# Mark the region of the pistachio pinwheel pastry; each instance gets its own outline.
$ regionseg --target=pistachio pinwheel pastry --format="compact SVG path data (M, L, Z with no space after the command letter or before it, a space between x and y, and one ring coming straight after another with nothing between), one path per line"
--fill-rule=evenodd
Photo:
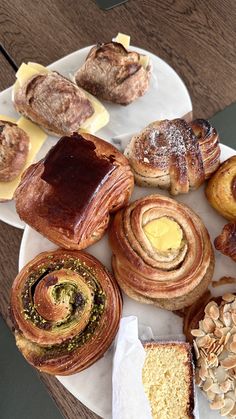
M176 119L172 120L162 120L151 123L138 134L134 136L124 152L129 160L137 184L143 186L157 187L169 190L172 195L177 195L181 193L188 193L191 189L196 189L200 186L216 171L220 164L220 150L218 134L208 121L201 119L197 119L188 123L183 119Z
M212 278L214 267L214 254L207 230L202 221L190 208L170 198L160 195L151 195L138 200L116 213L110 231L110 241L113 253L112 264L115 276L119 284L126 294L136 300L171 310L178 310L193 304L206 290Z
M101 357L113 341L119 324L122 306L121 296L118 288L113 278L99 261L90 255L79 251L68 251L60 249L55 251L41 253L24 267L15 279L13 283L11 295L11 311L15 332L16 344L28 362L38 369L53 375L70 375L85 369Z

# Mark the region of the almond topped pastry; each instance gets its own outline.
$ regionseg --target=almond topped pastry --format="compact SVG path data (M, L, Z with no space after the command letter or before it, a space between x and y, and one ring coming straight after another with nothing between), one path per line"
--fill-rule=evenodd
M139 97L145 94L148 88L151 74L151 67L149 60L143 59L147 57L135 52L127 50L130 42L121 44L122 38L118 37L116 42L111 42L97 45L91 49L83 65L75 74L75 80L77 85L83 88L99 98L124 105L129 104Z
M207 230L200 218L187 206L167 197L160 195L150 195L135 201L116 213L110 228L110 241L113 253L112 264L115 277L123 291L130 297L140 302L154 305L170 310L178 310L193 304L206 290L212 278L214 267L214 254Z
M100 102L75 84L63 76L40 65L35 63L28 63L27 65L23 63L16 74L17 80L13 88L13 102L16 110L42 127L47 131L56 135L66 135L77 131L82 128L94 132L106 125L109 119L109 114Z
M110 215L128 203L134 184L133 176L126 158L117 149L107 142L89 134L80 134L75 133L69 137L62 137L43 159L26 170L15 193L16 209L20 217L27 223L53 242L63 247L74 249L82 249L92 244L101 238L109 223Z
M15 330L16 344L28 362L40 370L55 375L70 375L85 369L101 358L112 342L118 329L122 307L121 295L117 285L112 276L98 260L84 252L59 249L55 251L41 253L26 265L20 272L14 280L11 293L11 314Z
M26 132L17 126L17 124L8 121L0 120L0 182L8 182L13 180L19 175L23 168L26 162L29 150L29 145L30 141L29 137Z
M183 119L173 119L153 122L138 134L133 137L125 152L134 174L136 183L143 186L159 187L164 189L168 189L173 196L182 193L188 193L190 189L196 189L217 170L220 163L220 149L217 131L212 127L208 121L201 119L197 119L188 123Z

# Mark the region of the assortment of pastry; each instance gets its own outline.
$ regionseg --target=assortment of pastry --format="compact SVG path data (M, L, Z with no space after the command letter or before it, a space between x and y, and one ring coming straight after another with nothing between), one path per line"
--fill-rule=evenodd
M52 252L44 252L27 264L15 278L12 288L10 309L18 347L28 362L40 370L50 374L69 375L85 369L101 357L111 344L118 329L122 308L122 302L118 284L127 295L135 300L174 311L183 309L185 335L194 345L197 361L197 382L209 399L211 408L219 410L223 416L236 417L236 355L236 297L229 293L220 298L213 298L208 289L214 270L214 253L207 230L199 216L189 207L163 195L150 195L129 204L135 181L138 185L165 188L174 196L197 188L210 178L205 192L209 203L222 215L230 221L215 240L215 248L236 261L236 155L230 158L220 165L220 149L218 132L208 121L201 119L187 122L183 119L163 120L153 122L132 138L123 155L109 143L91 134L108 124L109 115L104 106L94 97L123 105L131 103L148 90L151 76L150 58L130 49L128 36L119 34L112 42L97 45L92 48L81 68L76 71L73 82L58 73L35 63L22 64L16 75L17 80L13 88L13 103L16 111L25 116L18 121L0 115L0 201L15 199L17 212L22 220L53 242L63 248ZM186 343L145 343L146 358L143 370L143 384L152 409L153 418L192 418L194 414L193 376L194 372L190 345ZM113 255L112 264L115 279L100 262L90 255L80 251L99 240L104 235L113 214L109 235ZM33 122L54 135L62 137L43 159L30 166L47 135Z
M214 254L207 230L200 218L187 206L162 195L151 195L134 202L116 213L110 229L110 242L113 254L112 264L116 280L127 295L141 302L155 305L170 310L177 310L190 305L200 297L206 290L211 281L214 268Z
M75 73L75 80L78 86L83 88L87 91L101 99L124 105L131 103L139 97L145 94L148 89L151 75L151 66L148 57L141 55L135 51L128 51L129 41L127 43L127 36L117 36L116 42L111 42L94 46L90 51L83 66Z
M182 342L154 343L146 343L144 346L146 353L145 364L144 362L142 377L145 391L150 403L152 411L152 417L155 419L164 419L168 418L183 419L194 418L194 373L191 348L190 344Z
M201 311L202 315L197 327L191 331L194 341L194 345L197 362L196 381L206 395L210 403L210 408L214 410L219 410L222 416L227 416L232 418L236 418L236 354L236 296L232 294L225 294L222 298L218 298L218 302L213 300L209 301L207 305Z
M236 155L226 160L219 168L212 178L210 179L206 188L206 196L209 202L216 210L220 214L227 219L231 221L236 220Z
M96 132L109 122L109 115L104 106L95 98L68 79L56 72L48 69L36 63L23 63L16 74L17 80L13 88L13 103L16 111L38 124L44 129L54 135L68 135L81 129L85 129L91 132Z
M127 204L133 189L133 176L126 158L112 145L90 134L74 134L69 137L62 137L43 159L26 170L15 193L16 209L21 219L34 228L50 240L63 247L73 249L82 249L92 244L101 238L107 227L111 213L116 211Z
M91 365L103 355L110 345L116 334L121 316L122 304L121 296L117 285L113 278L97 259L86 253L78 251L69 251L61 249L53 252L43 252L25 266L14 280L11 295L11 313L15 331L16 344L28 362L40 370L50 374L65 375L73 374L86 368Z
M173 119L153 122L132 138L125 152L134 174L136 183L142 186L158 187L169 190L172 195L176 195L180 193L188 193L190 189L196 189L218 169L220 162L220 149L218 139L218 134L208 121L201 119L197 119L189 123L182 119Z

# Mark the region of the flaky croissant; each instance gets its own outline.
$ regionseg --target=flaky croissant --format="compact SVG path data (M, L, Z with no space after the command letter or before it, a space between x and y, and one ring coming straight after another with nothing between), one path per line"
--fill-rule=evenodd
M136 52L128 52L121 43L114 42L104 44L100 44L92 48L88 55L84 64L75 74L75 80L78 86L83 88L99 98L124 105L126 105L132 102L148 90L151 72L151 67L149 64L146 69L142 64L140 58L140 54Z
M125 154L128 159L134 174L136 183L143 186L159 187L170 190L171 194L176 195L180 193L187 193L191 189L196 189L217 170L220 163L220 150L217 131L212 127L208 121L201 119L197 119L189 123L182 119L156 121L149 125L140 133L132 138L130 143L125 150Z
M100 239L104 233L108 225L110 214L127 204L133 189L134 180L127 159L112 145L94 136L84 133L83 135L75 134L69 137L62 137L59 141L48 153L46 157L26 170L15 193L16 208L20 218L53 242L65 248L82 249L90 245Z
M170 310L178 310L193 304L206 290L212 278L214 267L214 255L208 233L200 218L188 207L170 198L160 195L151 195L138 200L116 213L110 231L110 241L113 253L112 264L115 276L119 284L126 294L132 298L141 302L155 305Z
M114 338L118 328L122 307L122 302L119 290L113 278L97 259L86 253L77 251L68 251L62 249L52 252L43 252L25 266L14 280L11 295L11 314L15 329L15 335L17 346L28 362L40 370L55 375L69 375L80 371L91 365L105 353Z

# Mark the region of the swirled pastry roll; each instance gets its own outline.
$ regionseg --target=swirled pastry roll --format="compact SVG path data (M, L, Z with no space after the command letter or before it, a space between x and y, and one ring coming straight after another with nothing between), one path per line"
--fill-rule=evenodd
M151 74L151 64L143 65L142 56L136 52L129 52L120 42L110 42L103 44L99 44L92 48L88 55L84 64L75 74L75 80L78 86L83 88L99 98L124 105L129 104L139 97L144 95L148 88Z
M126 158L112 145L90 134L74 134L69 137L62 137L59 141L48 153L45 158L28 168L23 175L22 180L15 193L16 208L20 218L53 242L62 247L74 249L83 249L100 239L104 233L108 225L110 214L127 204L133 189L133 176Z
M218 141L218 134L208 121L201 119L197 119L189 123L182 119L156 121L149 125L139 134L134 136L124 152L128 158L134 174L137 185L165 188L169 190L172 195L176 195L182 193L188 193L190 189L196 189L217 170L220 163L220 149Z
M116 279L121 287L127 295L141 302L147 303L171 310L177 310L190 305L204 293L212 278L214 266L214 256L208 233L200 218L188 207L164 196L158 195L151 195L134 202L116 214L110 230L110 241L113 253L112 265Z
M229 220L232 221L236 220L236 155L231 157L224 162L222 164L214 175L210 180L206 188L206 196L209 202L216 211Z
M13 282L11 297L11 312L15 330L16 344L28 362L40 370L50 374L65 375L73 374L86 368L100 358L109 347L115 336L119 323L122 306L121 296L118 288L113 278L98 260L88 254L77 251L68 251L62 249L52 252L43 252L24 267Z

